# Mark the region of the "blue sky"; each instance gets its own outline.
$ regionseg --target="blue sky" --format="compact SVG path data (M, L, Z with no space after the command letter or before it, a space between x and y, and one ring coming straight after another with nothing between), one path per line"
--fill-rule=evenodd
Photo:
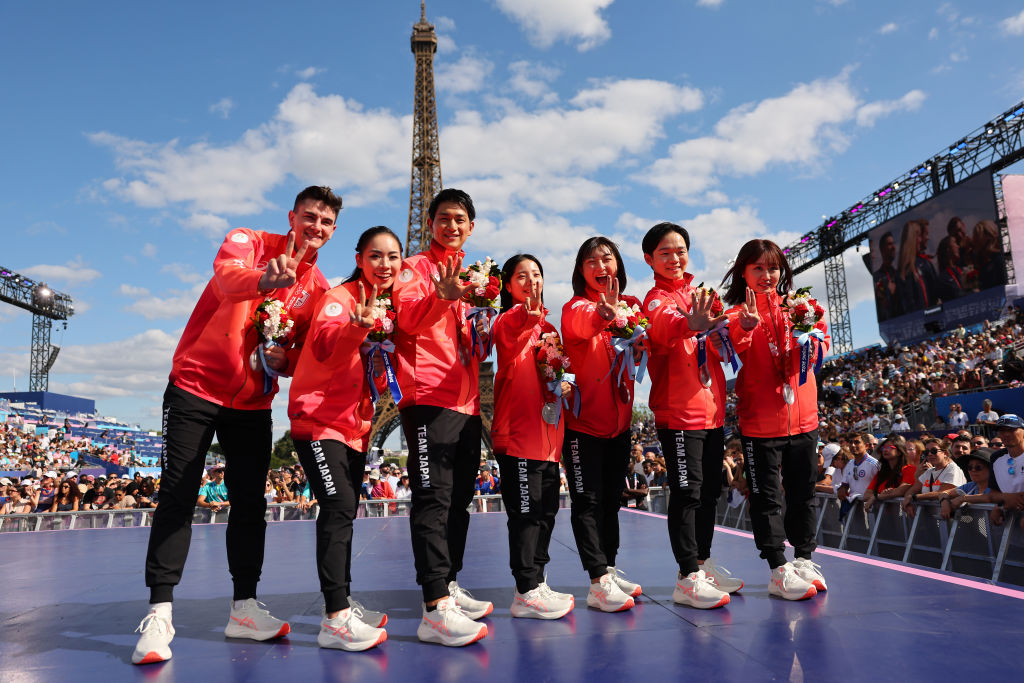
M443 180L474 195L479 216L469 255L501 260L518 250L536 253L547 269L547 301L556 310L567 298L574 250L590 234L607 234L621 243L633 293L642 297L652 280L639 251L640 237L657 220L674 220L690 228L696 276L716 282L744 240L765 236L787 243L1024 98L1024 13L1019 2L805 0L780 4L731 0L494 0L474 2L430 0L426 10L441 39L435 61ZM332 279L351 271L354 239L366 227L384 223L404 235L407 222L414 65L408 39L420 9L415 0L377 2L213 3L5 3L0 11L2 169L0 220L5 234L2 264L73 295L77 313L52 339L63 349L51 374L51 390L96 398L101 411L154 429L175 343L208 276L218 242L233 225L282 231L295 192L312 183L333 185L346 199L338 232L321 254L321 268ZM0 314L7 344L0 354L0 389L27 388L30 315L6 306ZM867 271L848 254L847 267L856 346L878 339ZM822 274L818 268L801 278L824 297ZM285 390L275 403L276 428L283 432Z

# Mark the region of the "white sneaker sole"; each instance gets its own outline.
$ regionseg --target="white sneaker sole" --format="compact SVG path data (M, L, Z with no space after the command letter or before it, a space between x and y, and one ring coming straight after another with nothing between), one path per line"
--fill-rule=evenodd
M796 592L787 594L779 590L772 590L771 586L769 589L769 595L792 601L799 601L808 599L815 596L817 592L816 588L811 584L805 593L796 593Z
M149 651L144 653L136 649L132 655L132 663L136 665L142 665L162 662L171 659L172 654L168 646L163 653L158 649Z
M588 594L587 601L588 607L598 609L604 612L611 613L619 612L628 610L634 607L635 603L632 597L628 597L626 601L620 605L611 605L604 603L593 597L593 594Z
M464 615L468 618L474 621L478 620L492 613L493 611L493 603L488 602L484 608L481 608L474 611L466 609L465 607L460 606Z
M382 628L379 636L374 639L369 639L364 641L352 642L345 641L321 630L317 639L318 644L321 648L330 649L339 649L347 651L364 651L370 649L379 645L387 640L387 633Z
M456 638L445 635L430 627L424 628L422 622L417 631L417 638L423 642L435 643L450 647L460 647L468 645L478 641L486 637L488 630L486 625L480 625L480 629L476 633Z
M226 637L264 641L281 637L290 633L290 624L285 621L277 631L260 631L238 625L232 622L226 626L224 632Z
M702 602L695 600L684 592L678 590L674 590L673 595L673 603L681 605L701 609L713 609L725 606L730 603L730 595L725 591L719 600L715 601L710 601Z
M512 604L510 608L511 615L516 618L529 618L549 620L558 619L564 616L574 609L574 599L572 599L564 609L553 611L543 612L522 604L517 601Z

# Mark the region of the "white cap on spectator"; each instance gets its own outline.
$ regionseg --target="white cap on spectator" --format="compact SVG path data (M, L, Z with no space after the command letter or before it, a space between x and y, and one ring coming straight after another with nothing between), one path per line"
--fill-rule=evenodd
M2 478L1 480L0 478L0 485L11 485L12 483L11 479L6 478Z
M900 413L896 413L894 417L895 417L895 419L901 420L903 419L903 415Z
M379 480L380 476L379 470L373 468L370 472L370 478L371 480L375 479Z
M44 477L47 477L56 479L58 476L57 472L53 470L48 470L50 471L45 472Z
M364 467L364 473L368 473L371 472L372 468L368 465L367 465L365 466Z
M822 451L824 462L823 466L826 468L830 466L833 459L840 450L839 444L835 443L827 443Z
M23 478L20 483L24 485L30 485L34 483L33 479L31 478Z

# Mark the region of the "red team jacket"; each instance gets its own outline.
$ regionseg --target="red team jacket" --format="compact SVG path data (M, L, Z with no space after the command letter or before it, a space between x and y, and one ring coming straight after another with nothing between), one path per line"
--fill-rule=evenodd
M779 294L757 294L757 307L761 322L753 331L743 331L737 317L739 306L729 309L730 321L730 336L743 364L739 372L735 388L738 398L737 409L740 431L745 437L762 438L773 438L807 433L819 427L816 381L812 368L818 351L813 343L810 366L805 384L799 387L800 347L793 338L788 364L780 370L775 364L782 361L775 358L771 352L766 327L776 320L782 320L784 335L792 336L792 325L781 310ZM788 382L796 393L793 405L786 404L783 398L782 387L784 382ZM831 337L826 333L822 352L827 354ZM825 330L824 321L818 324ZM783 346L778 353L783 354Z
M632 416L633 382L623 375L623 384L628 387L630 399L627 403L620 395L615 372L609 375L613 356L610 333L607 329L609 322L601 318L597 311L598 294L588 290L588 296L575 296L562 307L562 342L575 374L582 401L580 414L578 418L569 413L565 415L566 428L600 438L611 438L629 429ZM639 300L632 296L620 295L621 299L631 306L640 304Z
M643 310L649 321L648 333L651 347L648 369L652 384L649 404L654 414L656 427L674 430L707 430L723 427L725 408L725 379L720 357L709 338L706 343L707 365L711 378L711 387L704 387L699 378L696 333L690 329L686 320L676 309L690 310L693 296L692 275L687 272L683 279L671 280L655 274L655 286L646 294Z
M364 358L358 351L370 330L350 322L349 314L358 299L358 281L339 285L324 294L316 310L291 384L288 410L293 438L312 441L323 439L337 440L359 452L366 452L374 408L365 374ZM370 286L364 282L364 286L369 292Z
M480 413L478 360L472 355L471 324L465 317L471 305L463 300L445 301L435 296L431 276L438 277L438 265L449 258L464 253L450 251L432 241L429 249L405 260L393 289L392 298L397 316L397 329L394 338L399 359L397 374L403 397L398 409L419 405L435 406L474 416Z
M545 386L536 363L536 344L544 333L557 333L556 328L542 316L539 320L528 315L524 306L519 304L498 316L491 329L497 351L498 369L494 379L495 407L491 430L491 437L495 451L516 458L557 462L560 456L564 432L564 417L569 410L563 406L558 425L552 425L543 420L541 411L545 402Z
M214 261L214 273L192 313L174 354L170 379L175 386L196 396L222 406L238 409L255 410L269 409L278 387L276 380L272 391L264 396L262 364L256 354L259 341L252 318L257 307L265 298L258 293L258 282L269 260L283 254L288 236L240 228L228 233ZM295 322L291 338L296 347L288 349L288 367L284 374L291 374L297 363L302 342L317 303L329 285L315 264L303 261L298 268L296 283L291 288L274 290L268 296L283 301Z

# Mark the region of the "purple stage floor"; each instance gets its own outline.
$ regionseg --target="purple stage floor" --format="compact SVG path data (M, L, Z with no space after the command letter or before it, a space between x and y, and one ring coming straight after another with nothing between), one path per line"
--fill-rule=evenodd
M486 620L490 633L482 642L457 650L419 643L414 635L422 610L413 571L407 518L358 519L355 532L354 595L370 607L388 611L388 642L364 654L320 649L315 645L322 600L316 588L313 522L271 523L260 597L277 616L291 620L292 634L272 644L224 638L231 585L226 568L223 525L196 526L184 580L175 593L173 659L162 664L134 668L129 662L135 629L148 607L142 572L148 528L21 533L0 535L0 681L312 681L514 681L641 680L861 680L938 681L958 673L976 680L1021 678L1021 643L1024 638L1024 592L831 550L817 555L831 590L809 601L792 603L767 596L768 571L747 534L720 529L715 541L715 557L748 583L726 608L707 612L676 606L671 600L675 572L662 516L622 512L622 552L618 563L645 591L635 610L608 615L585 607L585 575L578 563L567 511L560 512L552 544L549 583L577 596L577 608L564 619L552 622L512 619L508 609L512 595L504 514L473 515L466 564L459 583L497 606Z

